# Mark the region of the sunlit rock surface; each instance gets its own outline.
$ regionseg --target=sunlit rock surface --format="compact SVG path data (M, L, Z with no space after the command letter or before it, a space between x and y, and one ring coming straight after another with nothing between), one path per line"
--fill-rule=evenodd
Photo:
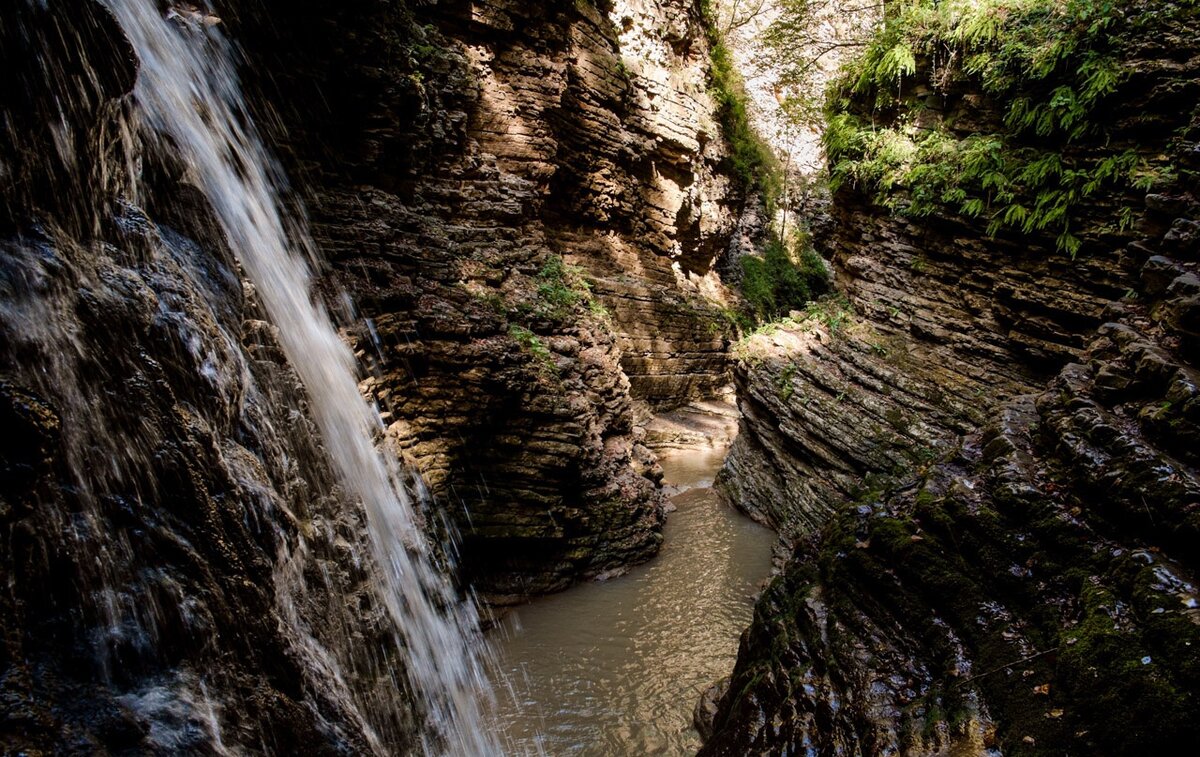
M703 397L728 383L726 323L718 308L728 298L714 271L733 234L743 201L722 171L723 148L706 89L707 53L692 3L660 0L607 4L445 3L409 8L398 2L372 2L366 11L290 2L285 13L247 13L238 26L253 61L268 77L260 83L282 122L291 160L313 188L308 205L322 250L334 260L333 280L348 288L374 329L352 335L373 373L363 388L380 402L395 439L463 530L462 556L468 576L496 601L562 588L578 578L647 558L658 548L662 514L651 461L636 425L650 413Z

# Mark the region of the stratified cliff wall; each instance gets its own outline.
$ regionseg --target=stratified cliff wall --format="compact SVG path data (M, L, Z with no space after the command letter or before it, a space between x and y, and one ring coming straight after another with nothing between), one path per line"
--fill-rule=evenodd
M746 420L722 479L735 503L784 531L810 531L834 505L917 468L966 431L976 428L1006 399L1042 387L1065 363L1080 358L1109 303L1130 293L1146 254L1127 245L1139 236L1117 224L1125 208L1138 218L1144 208L1168 216L1180 206L1177 200L1116 187L1094 193L1078 207L1074 226L1082 238L1081 252L1073 256L1056 249L1053 235L988 233L988 220L953 213L953 207L912 218L883 207L875 188L847 183L835 195L817 242L833 263L840 299L815 307L812 314L740 344L735 374ZM1124 84L1098 116L1102 137L1048 147L1035 133L1013 137L1005 150L1049 149L1081 164L1125 150L1159 161L1188 122L1196 93L1194 47L1183 22L1123 44ZM1006 131L1004 110L973 79L925 59L922 70L904 84L902 100L878 115L881 128L918 119L926 131L942 130L957 138ZM786 485L773 471L788 471Z
M1200 482L1193 447L1197 432L1197 146L1200 129L1194 110L1200 75L1194 12L1186 10L1124 49L1127 78L1102 116L1114 143L1166 161L1174 178L1150 195L1099 191L1080 210L1089 231L1075 260L1038 236L989 238L983 222L939 212L915 221L876 205L875 196L844 188L834 199L833 256L842 298L740 346L736 374L744 416L742 430L722 477L733 502L782 530L795 546L794 557L763 596L703 754L724 755L805 750L819 754L987 754L1121 754L1194 752L1200 739L1192 716L1200 691L1193 538ZM1001 117L992 103L942 68L935 87L925 60L915 78L925 126L945 117L952 129L987 132ZM1138 223L1123 233L1114 221L1128 207ZM1128 14L1154 14L1159 6L1128 2ZM1110 148L1083 140L1066 151Z
M365 512L338 484L309 409L309 401L199 191L182 179L186 169L139 123L129 99L139 64L112 15L96 3L42 5L6 2L0 40L5 114L0 139L0 585L0 751L13 754L216 753L222 749L321 754L404 752L420 744L421 719L405 682L406 661L379 595Z
M278 112L289 162L312 190L308 205L321 249L333 262L332 282L347 289L374 330L353 335L374 373L365 387L385 410L392 434L463 531L462 556L470 578L496 599L558 589L577 579L649 557L658 547L662 517L653 458L642 444L638 424L650 409L668 408L711 393L728 382L725 329L717 307L726 295L712 269L730 241L742 200L722 171L723 149L706 86L708 56L695 4L678 0L613 3L445 2L408 8L400 2L372 2L344 8L318 3L269 3L232 20L252 59L248 72Z
M802 539L793 560L760 601L754 625L743 643L736 673L706 754L734 754L811 743L821 752L924 753L956 744L978 751L992 747L1023 754L1191 750L1200 738L1190 717L1197 691L1195 646L1200 645L1192 553L1200 480L1196 472L1197 318L1198 211L1194 203L1182 218L1159 217L1171 227L1165 234L1137 243L1143 257L1136 302L1110 305L1091 345L1040 392L1001 402L980 431L966 435L948 460L916 464L895 476L900 486L859 489L856 499L827 515L817 535Z
M817 306L796 321L754 336L738 346L735 372L744 423L721 478L728 494L742 508L788 534L814 530L834 506L910 473L939 456L963 433L977 427L1000 402L1041 385L1063 362L1078 357L1109 302L1124 295L1139 264L1136 254L1094 254L1075 260L1054 251L1052 241L989 239L978 226L956 218L905 219L889 215L853 191L836 196L830 248L840 296ZM1093 250L1122 243L1117 239L1089 238Z

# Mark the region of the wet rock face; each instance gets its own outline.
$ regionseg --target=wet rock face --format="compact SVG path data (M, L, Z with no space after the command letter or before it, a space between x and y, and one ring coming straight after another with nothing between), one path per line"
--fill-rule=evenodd
M7 753L208 753L219 747L287 753L356 754L413 748L420 721L402 686L404 660L373 588L364 512L339 492L298 384L197 193L178 181L183 168L156 150L131 115L126 95L136 64L105 10L90 2L64 9L64 5L20 2L5 11L3 55L19 54L20 81L47 85L5 90L0 203L7 213L0 226L0 425L0 751Z
M1200 747L1200 733L1190 715L1200 695L1194 542L1200 481L1194 452L1197 373L1194 322L1196 175L1188 157L1200 126L1175 112L1183 142L1166 146L1182 181L1137 205L1141 221L1129 235L1088 239L1096 254L1073 262L1037 249L1021 251L948 218L917 226L885 215L851 195L835 202L839 283L852 307L821 310L806 322L744 344L737 372L744 413L743 430L723 476L727 493L750 512L783 528L795 545L793 560L763 595L703 754L717 755L808 750L820 754L965 754L1190 753ZM1158 123L1168 99L1141 114L1147 123ZM1125 199L1098 198L1097 213Z
M661 407L703 396L728 381L721 316L700 295L723 296L713 268L733 231L736 197L720 169L721 149L705 87L707 56L694 7L678 0L544 5L495 0L412 5L379 1L350 10L319 3L263 3L229 20L253 60L247 76L269 71L270 80L258 82L283 122L280 140L295 171L313 187L307 203L322 251L333 261L332 284L346 288L374 329L352 334L373 375L364 386L384 408L390 433L452 514L463 532L462 558L468 577L496 600L562 588L573 580L649 557L657 548L662 516L651 463L636 426L643 405Z
M344 558L350 554L367 555L362 514L336 493L291 371L274 353L266 324L254 321L228 260L212 262L213 252L127 208L125 233L82 241L53 228L3 239L3 357L0 362L0 411L6 422L0 515L4 528L4 723L0 741L6 749L71 747L82 751L207 749L224 728L229 744L268 744L273 750L314 749L326 753L366 748L363 714L375 715L388 743L403 744L415 728L404 704L391 713L354 701L348 688L378 663L374 654L360 656L328 622L352 623L402 665L363 570ZM310 638L328 649L352 676L346 683L326 678L306 645ZM362 602L363 618L353 619L342 602Z
M75 158L90 149L105 149L95 144L95 123L104 121L117 106L114 100L131 91L136 73L136 62L114 19L100 4L83 2L74 13L58 7L29 15L18 0L7 0L3 8L10 20L0 32L0 61L8 73L0 87L0 101L8 105L0 131L0 183L7 201L0 209L0 224L10 227L22 221L24 212L33 205L54 211L60 218L82 226L93 222L69 202L71 197L113 179L79 164ZM97 58L106 62L100 70L92 65ZM107 134L106 139L119 142L117 135Z
M11 2L0 33L5 120L0 129L0 478L0 617L0 751L212 751L216 745L288 753L409 753L421 722L402 683L404 662L372 587L363 513L334 482L297 381L182 165L149 147L128 97L138 63L101 5ZM721 154L703 88L705 56L691 6L673 1L540 8L521 3L422 3L417 13L391 0L343 4L262 0L217 9L231 37L244 47L246 83L297 184L330 265L325 294L336 303L347 289L370 324L348 335L367 368L362 390L380 401L390 440L424 473L444 512L461 520L465 571L500 600L561 588L573 580L650 557L661 539L660 470L635 425L635 403L686 402L725 382L724 340L700 294L722 295L711 271L731 231L733 195L719 169Z

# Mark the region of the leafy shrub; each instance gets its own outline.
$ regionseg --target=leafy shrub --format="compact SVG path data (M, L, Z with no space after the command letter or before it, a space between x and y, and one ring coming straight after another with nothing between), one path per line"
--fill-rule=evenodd
M1197 0L1156 4L1128 0L906 0L887 4L883 22L859 59L846 69L830 91L824 140L834 187L849 184L874 193L877 202L897 212L917 216L947 210L987 220L990 235L1005 229L1027 234L1052 232L1059 248L1075 256L1081 244L1076 227L1080 205L1101 190L1146 190L1169 175L1135 151L1109 147L1103 124L1107 102L1128 74L1122 56L1128 41L1168 21L1196 15ZM918 123L922 103L904 89L916 73L918 59L944 68L933 83L935 90L953 75L964 77L993 101L1004 115L1002 131L961 135L944 123L931 127ZM1132 225L1132 211L1124 211L1114 222L1118 230ZM1073 149L1085 142L1091 150Z
M824 263L812 247L806 233L793 234L788 245L776 238L769 241L761 258L748 256L741 259L743 277L741 287L743 296L759 321L769 321L805 307L809 302L826 291L828 287L828 272Z

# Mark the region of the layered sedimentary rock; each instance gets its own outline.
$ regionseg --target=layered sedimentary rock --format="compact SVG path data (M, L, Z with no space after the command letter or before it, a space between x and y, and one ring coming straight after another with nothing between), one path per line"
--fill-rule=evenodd
M809 746L820 752L927 753L955 745L977 751L998 747L1006 754L1189 752L1200 744L1192 713L1197 704L1200 635L1193 550L1200 493L1194 448L1200 428L1197 414L1196 318L1200 241L1194 219L1175 218L1167 235L1128 250L1142 258L1138 300L1111 304L1090 346L1041 392L1003 402L981 432L966 436L955 455L891 492L871 494L835 514L823 535L800 546L795 560L762 599L742 653L707 753L726 754Z
M305 396L199 192L179 181L184 166L153 148L127 101L138 64L111 15L94 3L45 6L20 2L5 6L0 55L6 75L0 158L0 584L0 750L5 753L210 753L222 749L339 754L410 750L419 742L419 717L403 682L406 663L377 591L365 514L337 485Z
M807 750L817 753L924 754L953 749L964 753L1065 754L1193 751L1200 737L1187 714L1197 703L1194 563L1188 543L1196 508L1195 416L1196 137L1194 98L1199 70L1193 37L1168 29L1136 42L1122 99L1135 104L1106 114L1118 143L1168 157L1178 182L1149 196L1098 193L1083 213L1091 230L1076 260L1037 239L989 238L980 222L941 214L918 221L898 217L851 190L834 197L831 248L843 301L824 305L776 332L744 343L736 371L745 421L722 480L734 503L783 530L796 547L792 561L763 596L704 754ZM971 132L999 119L983 98L958 91L923 114ZM1110 222L1123 206L1133 209L1139 225L1121 233Z
M736 503L786 531L811 529L832 506L883 479L905 473L982 420L1005 398L1041 387L1066 362L1079 356L1108 303L1127 294L1140 264L1139 254L1112 254L1138 235L1117 223L1124 209L1148 204L1152 211L1170 213L1171 200L1125 189L1094 192L1077 210L1076 224L1083 250L1073 257L1056 250L1053 240L1037 235L988 234L985 222L945 210L913 219L888 211L866 187L845 186L835 195L815 241L831 261L842 302L824 305L794 328L744 343L736 373L747 420L723 479ZM1122 42L1124 82L1110 100L1124 104L1101 114L1103 139L1076 139L1061 146L1063 156L1082 161L1128 149L1158 160L1187 121L1197 93L1195 46L1182 20L1155 35ZM915 118L923 126L960 137L1005 132L1005 114L952 67L934 75L933 61L922 61L922 72L904 85L903 101L909 104L876 114L884 127ZM1013 136L1007 149L1017 151L1039 142L1036 135ZM792 514L773 514L758 503L777 503ZM775 470L792 470L785 478L802 491L788 490Z
M648 409L669 407L709 394L728 381L723 320L710 300L725 297L713 269L733 231L739 200L721 170L723 149L706 89L707 56L696 10L689 2L661 1L542 6L511 2L448 2L408 9L398 2L375 2L354 10L290 3L243 16L238 26L254 60L271 79L260 83L280 113L290 161L315 189L307 202L322 250L334 261L332 280L349 291L373 328L354 334L363 358L374 363L366 389L380 401L395 439L453 513L464 535L462 554L469 576L496 598L559 589L574 579L648 557L657 548L662 506L652 479L655 468L635 426Z
M833 507L893 478L902 477L941 454L958 436L978 426L999 402L1040 385L1055 367L1080 354L1087 333L1101 321L1106 303L1126 293L1132 264L1121 255L1097 254L1074 260L1055 252L1050 244L990 239L961 219L903 219L881 213L849 191L836 198L833 237L827 240L841 295L766 333L755 335L739 346L735 371L745 423L721 480L737 505L787 533L813 530ZM1119 239L1090 239L1094 249Z

